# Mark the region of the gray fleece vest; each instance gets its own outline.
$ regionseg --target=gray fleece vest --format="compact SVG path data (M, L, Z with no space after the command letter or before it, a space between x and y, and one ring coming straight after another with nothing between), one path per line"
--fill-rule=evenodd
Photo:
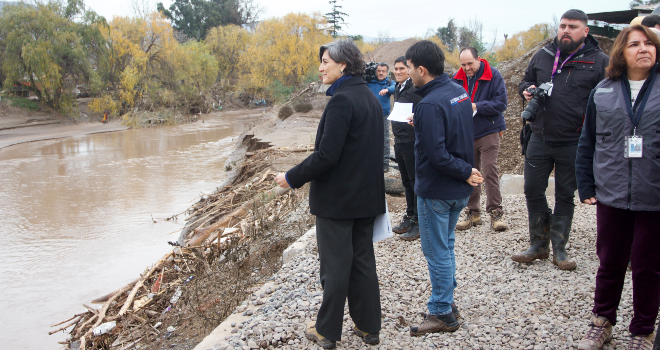
M630 104L630 99L622 86L621 81L604 80L597 86L594 98L597 113L596 118L596 143L593 167L596 189L596 197L599 202L612 207L637 211L660 211L660 77L656 76L652 90L638 124L636 134L643 136L643 158L624 158L624 148L625 136L633 135L633 127L626 104Z

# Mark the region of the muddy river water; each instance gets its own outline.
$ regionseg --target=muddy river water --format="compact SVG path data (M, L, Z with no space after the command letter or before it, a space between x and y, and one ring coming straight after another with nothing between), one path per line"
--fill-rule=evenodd
M0 259L0 349L60 349L58 342L67 338L64 332L49 336L50 326L85 310L82 304L113 291L138 277L141 272L171 249L166 241L176 241L186 215L180 215L178 221L165 221L168 217L183 212L201 195L210 193L225 180L224 163L240 134L261 115L261 111L251 111L217 113L193 124L97 134L82 137L27 143L0 149L0 236L2 248Z

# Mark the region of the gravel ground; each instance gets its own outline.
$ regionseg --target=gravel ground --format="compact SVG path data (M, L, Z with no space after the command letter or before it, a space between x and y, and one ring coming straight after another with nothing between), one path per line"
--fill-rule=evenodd
M509 259L513 253L527 248L529 243L524 195L507 195L502 199L510 229L502 233L493 233L486 224L456 234L457 284L455 300L464 318L461 328L457 332L413 337L409 336L409 326L419 324L422 320L431 288L426 264L419 241L405 242L394 237L375 244L380 285L383 319L379 349L425 349L439 347L451 349L575 349L586 329L591 313L598 260L595 251L595 206L577 205L571 240L568 247L569 255L579 263L576 271L562 272L552 265L551 259L526 265L513 262ZM249 321L235 326L232 335L219 349L282 348L291 349L315 349L320 348L304 338L304 325L314 319L323 296L319 280L316 246L313 242L307 249L307 254L300 255L280 270L272 279L277 286L263 295L252 295L250 302L260 306L252 315ZM632 297L630 275L628 271L613 342L604 349L624 349L629 338L627 328L632 312ZM338 348L357 349L369 349L351 330L353 324L345 307L344 330ZM395 222L403 213L393 213Z

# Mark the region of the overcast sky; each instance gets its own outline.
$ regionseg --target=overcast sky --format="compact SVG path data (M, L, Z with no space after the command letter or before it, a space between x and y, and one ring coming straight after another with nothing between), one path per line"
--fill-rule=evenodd
M339 0L338 4L343 5L342 12L348 13L346 33L352 35L360 34L366 37L377 37L380 31L392 37L406 37L423 36L429 28L436 29L447 24L449 18L454 18L458 26L475 19L483 23L484 41L492 41L496 31L499 39L503 38L503 34L513 34L527 29L537 23L552 22L553 16L560 17L562 13L571 8L578 8L588 13L616 11L629 9L629 0L551 0L547 1L497 0L484 1L476 0L381 0L377 1L357 0ZM331 8L327 0L253 0L266 10L260 18L279 17L291 12L299 12L308 13L319 12L323 14L330 12ZM132 16L132 0L85 0L86 4L110 21L114 15ZM171 0L162 0L166 8L173 2ZM155 10L156 0L138 0L151 2Z

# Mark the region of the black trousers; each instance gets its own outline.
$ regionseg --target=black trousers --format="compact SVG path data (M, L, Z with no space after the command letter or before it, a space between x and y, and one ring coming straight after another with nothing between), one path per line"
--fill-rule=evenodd
M398 165L402 181L404 187L407 206L406 214L409 218L413 218L416 222L418 221L417 204L417 199L414 192L415 180L415 165L414 142L407 143L394 143L395 158Z
M345 302L348 298L349 313L356 326L362 331L369 333L378 333L381 328L381 311L379 287L372 239L373 233L374 217L368 218L342 220L316 217L316 232L320 264L320 278L323 291L323 300L317 316L316 329L320 335L331 340L340 341L341 337Z
M546 214L549 210L545 192L548 185L548 179L554 167L555 171L555 202L554 215L572 217L574 213L574 194L577 189L575 173L575 164L577 149L577 143L550 143L543 140L542 136L532 133L526 153L524 168L524 191L526 198L528 213Z

